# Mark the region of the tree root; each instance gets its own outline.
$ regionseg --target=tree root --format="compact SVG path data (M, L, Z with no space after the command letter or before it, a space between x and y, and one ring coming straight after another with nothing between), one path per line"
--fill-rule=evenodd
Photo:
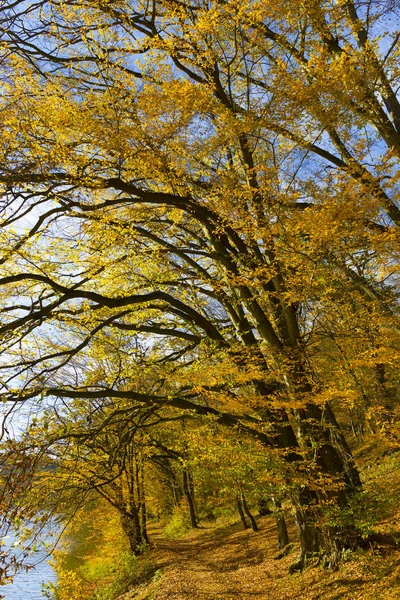
M274 556L274 560L279 560L283 558L289 554L293 549L294 545L293 543L288 543L284 548L280 550L278 554Z

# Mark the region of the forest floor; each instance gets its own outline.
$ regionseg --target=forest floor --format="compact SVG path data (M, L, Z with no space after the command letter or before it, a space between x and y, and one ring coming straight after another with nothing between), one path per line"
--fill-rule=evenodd
M179 539L166 539L160 526L150 528L152 548L142 559L142 574L136 587L124 595L119 600L323 600L400 600L400 545L393 542L400 534L400 509L399 502L400 480L399 460L398 455L375 466L364 478L365 488L377 497L379 511L386 515L375 527L376 534L374 543L367 544L367 548L349 553L338 571L330 571L317 566L289 576L288 567L296 559L297 547L285 558L277 560L278 551L276 529L273 517L258 518L259 531L242 530L239 523L222 526L207 524ZM291 539L296 540L295 525L287 520ZM387 499L387 507L381 505Z
M353 555L344 563L339 571L334 572L317 567L311 568L302 573L290 576L287 569L296 556L295 552L280 560L275 559L278 551L274 521L269 516L259 519L260 532L254 533L250 530L242 530L238 524L216 529L206 528L200 529L179 540L168 540L162 537L162 531L153 528L151 533L154 546L147 558L147 580L120 598L120 600L295 600L339 599L388 600L400 599L400 549L383 546Z

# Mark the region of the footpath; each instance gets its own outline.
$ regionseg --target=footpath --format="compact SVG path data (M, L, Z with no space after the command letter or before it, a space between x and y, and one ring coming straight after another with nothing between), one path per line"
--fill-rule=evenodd
M254 533L250 530L242 530L238 524L222 528L202 528L179 540L163 539L161 530L151 530L153 549L143 560L147 562L147 579L118 600L391 600L400 599L400 550L385 556L376 552L366 553L352 557L336 573L316 567L292 576L288 575L288 567L296 556L296 548L289 556L276 561L278 551L274 521L270 516L259 520L260 532Z

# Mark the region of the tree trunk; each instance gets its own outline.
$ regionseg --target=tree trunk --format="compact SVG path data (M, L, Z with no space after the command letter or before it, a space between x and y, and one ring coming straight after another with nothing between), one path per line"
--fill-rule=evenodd
M185 496L188 504L190 518L191 528L197 528L197 520L195 512L194 502L192 492L193 488L193 484L186 468L184 468L183 473L183 487Z
M288 534L285 518L282 509L280 501L274 499L275 516L277 528L278 540L278 545L280 550L284 550L290 544L290 540Z
M350 498L361 486L359 474L355 466L350 449L342 433L331 408L328 404L322 409L317 405L309 403L304 408L293 411L297 421L297 437L303 452L305 470L309 470L310 478L320 482L316 491L304 486L292 494L296 525L300 542L300 556L291 568L291 572L304 568L309 562L322 561L324 565L336 568L343 549L354 546L355 540L361 539L355 529L332 526L326 519L326 505L339 511L347 505ZM299 362L291 380L296 382L294 391L307 396L312 394L313 390L306 373Z
M262 416L274 430L274 446L285 450L284 459L292 466L301 465L306 476L307 469L312 480L319 479L323 483L317 494L305 485L298 488L292 495L295 518L301 549L299 558L290 570L294 571L304 568L309 561L321 560L327 565L333 566L337 564L341 549L354 545L354 541L357 537L357 532L334 529L328 525L324 525L324 507L329 503L339 508L346 506L350 497L360 486L360 479L351 452L329 405L322 410L319 406L309 403L302 409L294 409L290 414L290 419L284 410L272 411L262 408ZM290 369L287 373L286 386L291 396L301 398L312 396L313 388L310 382L314 379L304 364L299 336L289 359ZM268 397L268 391L262 382L255 382L256 387L261 396ZM283 522L276 523L282 534L282 541L286 541ZM325 475L330 486L324 489L323 480ZM298 426L294 430L293 416Z
M289 568L291 573L302 569L311 561L319 557L321 548L321 540L316 517L317 511L315 503L315 495L306 488L302 488L290 496L294 507L294 517L300 545L300 551L297 560Z
M172 497L173 503L173 507L177 507L181 504L182 496L182 490L177 480L176 474L171 466L169 457L164 457L158 460L153 457L150 459L159 469L163 475L166 485L170 489Z
M333 566L337 563L341 549L354 545L354 540L358 538L356 531L333 529L329 524L324 525L324 508L329 504L340 509L348 504L348 499L361 487L360 478L349 447L342 433L330 406L326 405L323 409L310 401L301 409L293 409L289 414L282 410L273 412L268 409L263 409L263 416L268 422L274 433L274 446L285 450L284 459L291 467L301 464L306 480L322 482L320 487L316 493L305 485L293 492L292 499L301 549L299 560L293 565L292 570L302 569L310 560L318 558L328 565ZM291 317L287 324L293 335L286 338L285 385L289 397L300 399L311 398L314 392L313 382L314 378L308 367L295 312L289 307L283 316ZM256 382L256 388L260 395L268 398L268 391L264 383ZM281 337L285 340L285 332L281 330ZM281 322L277 313L277 323Z
M133 554L138 555L143 552L144 540L141 533L140 521L138 511L132 508L130 513L124 512L121 516L121 522L123 530L128 539L129 545L131 550Z
M242 503L244 511L249 519L250 520L253 531L256 532L258 531L258 527L255 519L251 513L244 495L242 492L241 497Z
M140 464L139 491L139 503L140 523L140 527L141 535L145 543L148 544L149 540L147 532L147 518L146 499L145 494L144 471L144 461L142 457L140 459Z
M359 533L354 526L343 527L329 523L324 512L325 506L329 504L333 508L339 511L347 505L349 497L349 492L345 490L324 493L319 491L315 492L305 486L292 493L291 497L294 508L295 521L300 544L300 553L297 560L290 568L290 572L304 569L306 565L321 563L326 567L337 568L344 550L350 548L355 548L362 539Z
M244 512L243 511L242 504L241 500L240 495L236 495L236 501L237 507L240 517L242 524L244 529L248 529L249 527L245 518Z
M335 446L338 452L350 486L354 490L361 487L361 481L359 473L355 465L351 450L342 432L331 407L329 403L327 403L324 408L324 419L329 424L331 444Z
M182 494L181 490L176 481L171 481L170 486L171 492L172 490L173 502L175 508L176 508L180 505L182 498Z
M258 500L258 513L260 517L271 515L273 511L269 508L267 498L266 500L265 496L261 496Z

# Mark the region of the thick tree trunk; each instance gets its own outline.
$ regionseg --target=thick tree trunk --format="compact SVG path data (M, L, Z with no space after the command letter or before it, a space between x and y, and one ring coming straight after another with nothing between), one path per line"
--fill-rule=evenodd
M305 474L308 470L310 479L319 482L315 492L305 485L292 494L296 525L300 542L300 556L290 570L293 571L304 568L306 564L317 561L334 568L338 563L343 549L353 546L358 537L357 532L329 524L326 518L326 505L339 511L348 505L349 500L361 485L359 474L355 466L351 452L329 405L322 408L315 404L307 403L304 408L292 411L297 423L297 437L304 459ZM291 375L291 392L304 397L312 397L313 389L310 383L310 377L299 360L293 367Z
M298 558L289 568L291 573L302 569L310 562L319 559L322 547L321 542L320 530L317 524L319 515L316 505L316 497L308 488L304 488L292 493L291 498L294 509L295 522L300 545L300 550Z
M289 546L290 542L285 519L284 513L283 513L280 501L274 499L275 516L277 528L278 542L279 549L283 550Z
M236 495L236 503L240 518L244 529L248 529L249 527L245 518L245 516L244 514L241 500L240 495Z
M138 555L142 553L144 548L144 540L142 536L139 515L137 510L135 508L129 512L124 512L121 516L121 522L123 530L128 539L129 545L131 550L133 554Z
M296 433L297 447L291 444L290 451L286 453L285 460L292 465L302 465L307 480L307 469L311 480L320 480L320 488L315 491L305 485L293 492L291 496L294 509L295 520L300 544L300 556L290 568L291 572L303 569L308 563L321 562L328 567L336 568L344 549L355 546L360 538L355 530L334 527L326 522L324 512L327 505L335 507L339 510L347 505L349 500L356 491L360 489L360 478L350 450L344 437L329 406L325 407L324 411L316 405L310 404L304 408L293 411L297 424ZM284 524L280 521L277 525L282 534L282 544L285 539ZM303 387L302 392L311 393L311 389ZM287 447L282 436L280 447ZM286 433L290 432L290 427L284 422Z
M251 526L254 532L258 532L258 527L256 521L249 508L244 494L242 492L241 497L242 503L244 511L249 519L251 524Z
M271 342L277 352L285 356L282 366L285 371L284 381L288 396L299 400L309 398L309 402L301 409L294 409L288 413L283 410L272 412L269 408L262 409L262 415L274 431L273 445L284 450L284 460L291 465L301 464L306 478L305 485L293 493L293 503L301 550L300 556L293 569L303 568L307 562L318 557L326 564L334 566L337 562L340 549L353 544L358 533L351 531L335 531L324 523L323 512L328 503L339 508L346 506L351 495L360 488L360 478L350 450L331 409L328 404L323 410L316 404L312 403L314 377L308 366L297 321L296 311L290 306L281 311L282 306L278 302L275 306L276 312L276 322L279 326L279 338L284 341L283 345L277 340ZM254 382L261 397L268 399L270 393L263 382ZM309 478L313 481L321 481L321 486L317 493L306 487ZM256 340L246 338L245 342L247 346L256 345ZM279 295L279 284L275 291Z
M344 528L339 525L334 525L327 520L325 511L328 506L339 511L347 505L352 493L357 490L346 489L332 490L326 491L322 490L312 491L306 486L292 493L291 497L294 508L295 521L300 544L300 553L298 558L290 568L290 572L301 570L307 565L321 563L326 567L337 568L344 550L350 548L355 548L361 540L360 535L356 528L348 525Z
M331 443L338 451L342 465L348 481L350 488L355 490L361 487L361 483L360 476L354 461L351 450L342 432L330 405L327 403L324 408L323 416L329 427Z

